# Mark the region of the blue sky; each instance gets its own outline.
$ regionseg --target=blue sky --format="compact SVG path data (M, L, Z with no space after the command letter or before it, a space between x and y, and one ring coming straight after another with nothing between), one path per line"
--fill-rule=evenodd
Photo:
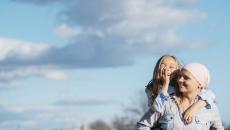
M123 108L140 91L144 91L144 87L151 78L152 72L157 59L162 55L166 53L172 54L179 58L183 63L199 62L207 65L211 73L211 83L209 87L214 91L222 119L226 124L230 124L230 119L228 118L230 105L226 100L230 98L228 83L230 70L228 69L230 65L228 48L230 48L229 41L230 19L230 15L228 15L230 2L226 0L218 1L212 0L208 1L200 0L157 0L153 1L145 0L129 0L125 1L121 0L96 0L92 1L86 0L69 0L68 2L64 0L1 0L0 5L0 100L0 128L6 130L13 130L17 128L38 128L45 129L78 127L83 123L89 123L98 119L103 119L109 122L117 115L123 115Z

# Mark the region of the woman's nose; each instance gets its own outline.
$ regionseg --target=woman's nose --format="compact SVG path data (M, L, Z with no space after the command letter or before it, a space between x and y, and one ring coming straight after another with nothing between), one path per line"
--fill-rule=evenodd
M178 80L178 82L183 82L183 78L181 77L179 77Z

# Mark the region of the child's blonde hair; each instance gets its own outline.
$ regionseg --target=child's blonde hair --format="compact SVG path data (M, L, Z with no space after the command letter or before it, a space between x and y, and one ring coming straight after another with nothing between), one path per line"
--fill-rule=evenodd
M150 92L150 95L153 102L162 88L163 84L163 82L160 76L160 66L164 58L169 57L173 58L175 61L177 65L176 68L177 66L174 77L170 80L170 85L175 86L177 86L177 76L180 68L180 64L176 57L168 54L164 55L158 60L156 64L153 72L153 76L152 78L146 87L147 87L146 90L147 88ZM174 89L177 90L177 88Z

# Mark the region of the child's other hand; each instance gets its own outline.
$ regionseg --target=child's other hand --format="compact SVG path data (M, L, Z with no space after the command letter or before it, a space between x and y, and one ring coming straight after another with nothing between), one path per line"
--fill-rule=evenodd
M191 108L189 108L184 112L183 117L183 118L185 122L185 124L189 124L192 123L195 117L195 111Z

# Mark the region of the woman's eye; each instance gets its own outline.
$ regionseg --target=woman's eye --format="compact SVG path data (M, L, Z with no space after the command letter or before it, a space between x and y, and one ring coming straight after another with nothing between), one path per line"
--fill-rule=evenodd
M186 76L185 77L184 75L184 79L187 80L190 78Z

